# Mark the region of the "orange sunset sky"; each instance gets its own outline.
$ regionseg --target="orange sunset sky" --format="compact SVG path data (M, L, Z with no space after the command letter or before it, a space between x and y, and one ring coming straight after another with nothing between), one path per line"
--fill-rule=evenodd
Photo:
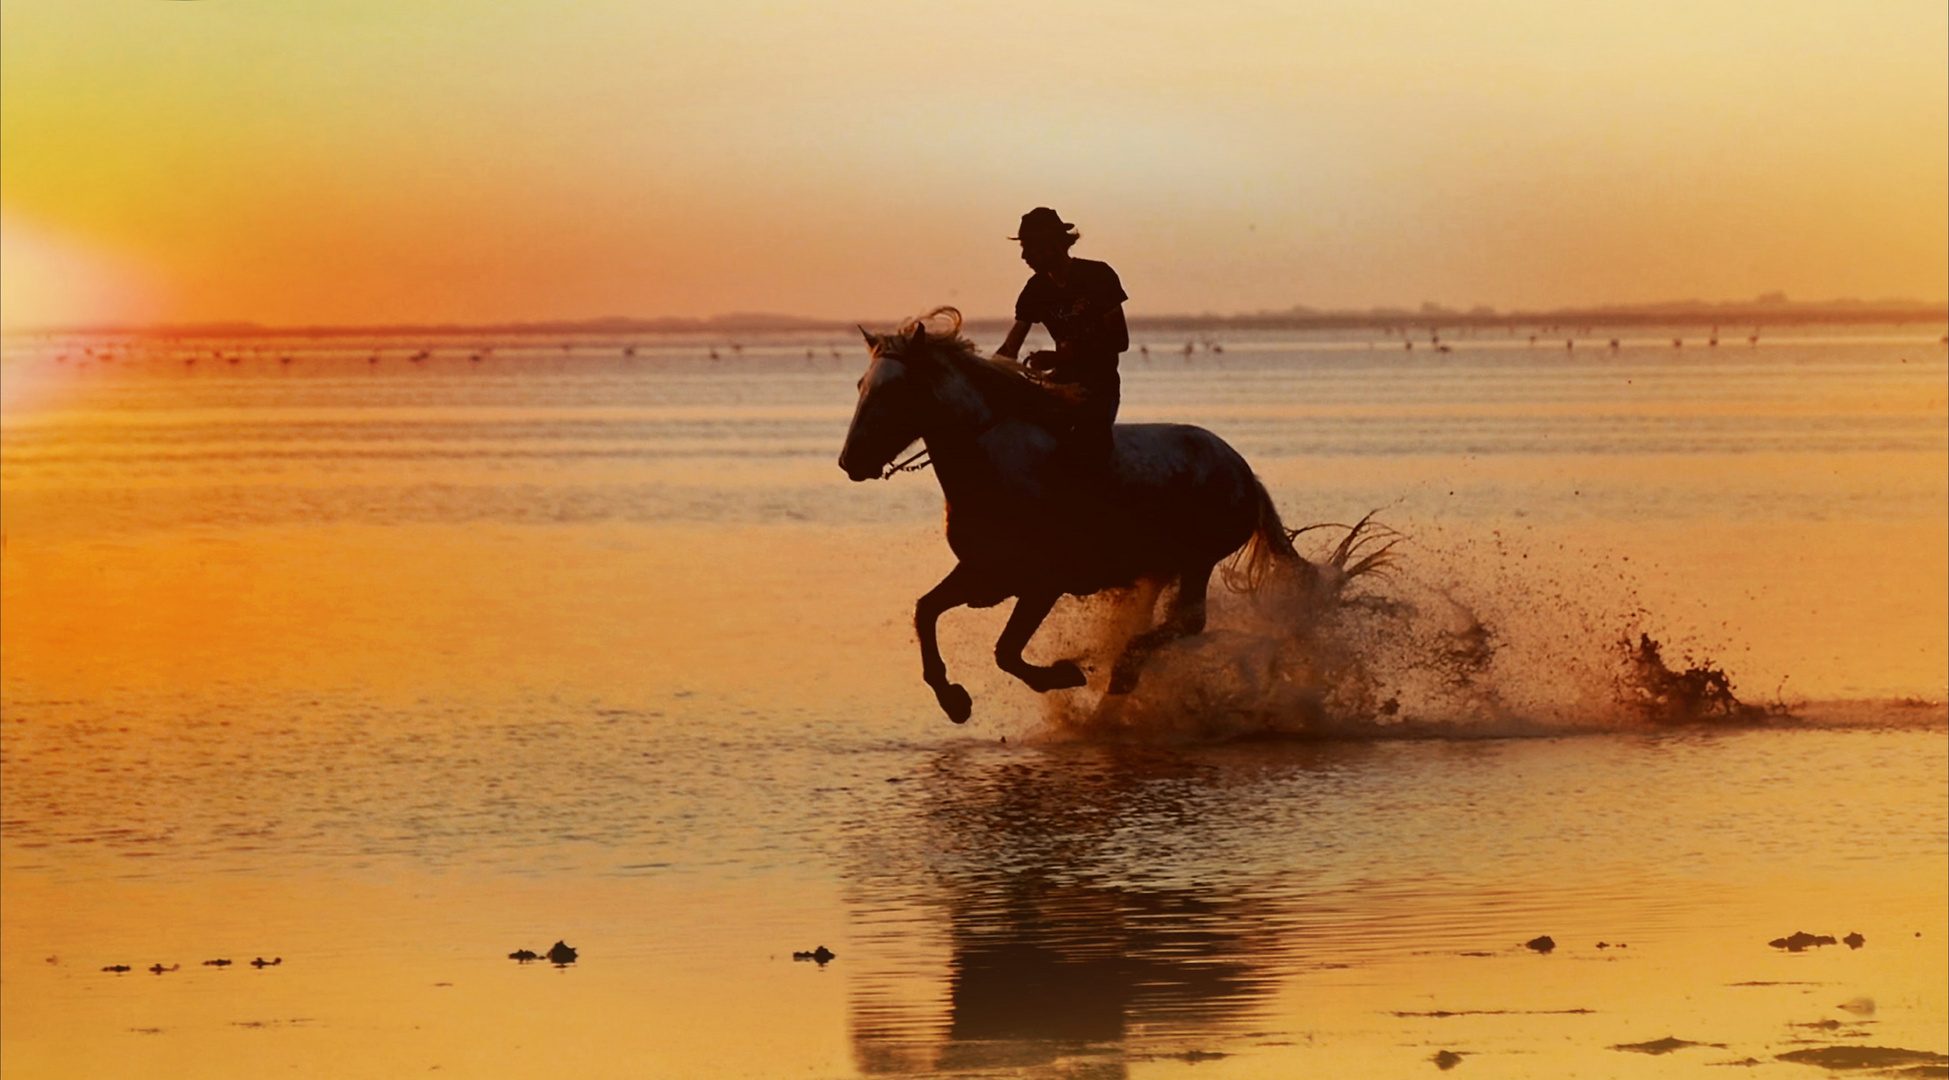
M244 319L280 324L509 320L769 311L828 316L893 316L951 302L976 315L1005 314L1026 273L1006 238L1024 209L1048 203L1082 228L1081 254L1118 266L1137 314L1440 303L1510 308L1685 298L1742 299L1775 289L1800 299L1949 296L1949 6L1938 0L1361 3L883 2L344 0L7 0L0 4L0 276L5 326Z

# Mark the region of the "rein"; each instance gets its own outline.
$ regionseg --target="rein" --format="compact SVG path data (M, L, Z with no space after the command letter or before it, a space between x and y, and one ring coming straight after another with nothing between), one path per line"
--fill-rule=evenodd
M879 479L886 480L902 472L918 471L931 465L931 459L927 458L928 450L924 447L903 461L896 463L890 463L884 469Z

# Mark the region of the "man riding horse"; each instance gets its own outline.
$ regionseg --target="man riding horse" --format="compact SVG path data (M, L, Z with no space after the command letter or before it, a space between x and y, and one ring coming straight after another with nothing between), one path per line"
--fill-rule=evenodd
M1128 332L1121 305L1127 298L1115 271L1104 262L1074 258L1068 252L1081 236L1052 209L1040 206L1022 216L1016 240L1021 243L1023 260L1036 272L1023 287L1015 307L1015 322L994 355L1014 361L1032 325L1040 322L1054 339L1056 349L1033 352L1025 362L1050 381L1076 387L1081 396L1064 446L1076 472L1092 477L1107 474L1114 447L1112 428L1120 403L1119 354L1129 349Z
M994 650L997 665L1040 693L1082 687L1090 681L1074 658L1036 665L1023 651L1059 598L1148 582L1175 586L1164 617L1123 646L1104 682L1109 696L1132 691L1149 656L1176 639L1204 632L1211 572L1225 562L1227 586L1250 592L1280 570L1300 588L1324 596L1385 561L1386 548L1347 564L1363 543L1361 522L1325 565L1315 566L1298 555L1269 495L1237 451L1208 430L1184 424L1125 424L1112 429L1119 399L1118 354L1128 348L1121 285L1110 266L1068 256L1077 235L1052 209L1038 208L1021 218L1022 256L1037 272L1021 292L1015 325L993 359L960 334L960 312L942 307L883 335L861 329L871 354L838 464L854 482L890 477L894 460L916 441L924 442L946 505L945 532L957 565L915 604L923 677L950 720L964 723L973 712L970 693L949 678L935 632L941 614L958 606L986 607L1017 598ZM1033 373L1015 358L1032 324L1046 325L1058 347L1029 357Z

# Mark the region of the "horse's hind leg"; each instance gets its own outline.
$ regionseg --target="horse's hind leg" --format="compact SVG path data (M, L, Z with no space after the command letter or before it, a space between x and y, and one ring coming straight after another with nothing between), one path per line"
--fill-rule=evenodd
M1079 687L1086 684L1086 678L1076 664L1066 659L1046 667L1027 663L1021 653L1061 594L1051 589L1046 592L1025 593L1020 596L996 645L995 653L998 666L1017 677L1038 692Z
M923 664L923 678L933 690L941 707L951 720L957 724L966 722L972 714L972 698L962 686L950 682L937 644L937 624L939 616L948 609L967 603L971 597L972 576L963 564L958 566L916 603L915 626L920 645Z
M1157 649L1178 638L1203 633L1207 617L1207 595L1210 575L1214 564L1203 564L1185 571L1181 576L1176 596L1163 622L1156 627L1132 639L1114 665L1108 691L1112 694L1126 694L1135 688L1143 667Z

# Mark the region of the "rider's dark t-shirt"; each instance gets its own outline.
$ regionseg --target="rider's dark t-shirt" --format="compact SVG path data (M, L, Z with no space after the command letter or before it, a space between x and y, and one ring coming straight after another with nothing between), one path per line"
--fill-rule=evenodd
M1104 322L1110 311L1128 299L1114 270L1104 262L1071 258L1065 284L1059 285L1044 273L1038 273L1027 282L1016 302L1015 319L1044 325L1066 357L1050 374L1060 380L1088 385L1114 379L1121 342L1102 340Z

